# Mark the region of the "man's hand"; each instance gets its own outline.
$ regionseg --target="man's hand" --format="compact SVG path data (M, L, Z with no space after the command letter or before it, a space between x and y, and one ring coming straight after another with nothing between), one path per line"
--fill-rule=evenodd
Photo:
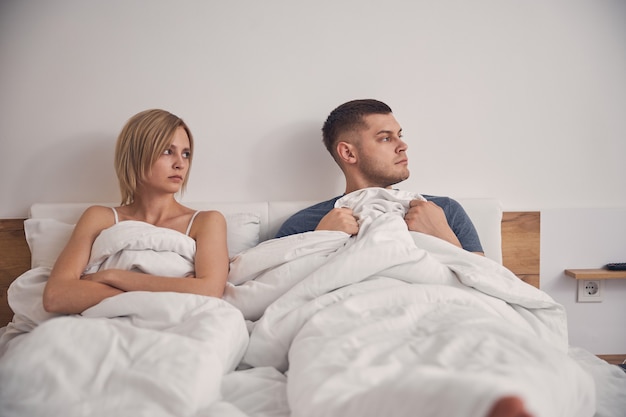
M437 237L455 245L458 247L462 247L457 237L450 227L445 216L443 209L431 201L413 200L410 203L410 207L404 218L408 226L409 230L423 233Z
M351 209L347 208L334 208L322 218L315 230L343 231L348 234L353 235L357 234L359 229L358 222Z

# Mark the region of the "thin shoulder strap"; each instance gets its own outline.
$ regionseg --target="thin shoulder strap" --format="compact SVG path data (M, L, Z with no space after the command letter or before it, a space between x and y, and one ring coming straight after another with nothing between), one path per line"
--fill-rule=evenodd
M115 223L116 225L119 221L118 213L117 212L115 208L113 207L111 207L112 210L114 214L115 219Z
M188 236L190 232L193 222L196 217L200 212L201 211L196 211L192 216L189 223L185 234Z

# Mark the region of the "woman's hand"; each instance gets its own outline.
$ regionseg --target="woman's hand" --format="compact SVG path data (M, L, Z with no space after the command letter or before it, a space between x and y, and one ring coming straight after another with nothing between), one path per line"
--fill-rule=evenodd
M104 284L111 285L112 282L110 278L115 273L113 269L104 270L98 271L94 273L86 274L82 275L80 279L82 280L96 282Z

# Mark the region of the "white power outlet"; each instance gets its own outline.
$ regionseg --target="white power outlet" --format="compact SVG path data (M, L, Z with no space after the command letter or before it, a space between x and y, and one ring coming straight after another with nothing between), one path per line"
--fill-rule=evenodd
M577 302L601 302L603 297L603 280L578 280L578 287Z

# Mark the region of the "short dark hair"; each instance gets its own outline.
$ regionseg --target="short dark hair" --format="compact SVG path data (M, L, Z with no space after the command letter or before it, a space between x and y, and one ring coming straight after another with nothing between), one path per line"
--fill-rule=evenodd
M339 106L332 111L327 118L322 128L323 142L327 149L336 161L337 159L335 146L340 135L345 132L365 127L364 116L372 114L387 114L392 113L391 108L386 104L380 101L372 99L357 99L345 103Z

